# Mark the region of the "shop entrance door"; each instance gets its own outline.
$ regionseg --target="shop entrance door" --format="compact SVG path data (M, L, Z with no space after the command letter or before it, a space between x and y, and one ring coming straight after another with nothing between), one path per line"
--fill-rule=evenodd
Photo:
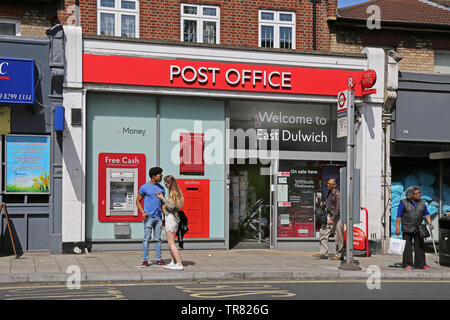
M230 211L230 249L266 249L273 248L274 240L272 229L275 206L273 206L273 202L274 198L273 193L274 188L273 184L275 180L273 175L276 171L274 167L274 161L263 164L250 159L243 159L239 160L234 160L235 164L230 164L230 185L229 189Z

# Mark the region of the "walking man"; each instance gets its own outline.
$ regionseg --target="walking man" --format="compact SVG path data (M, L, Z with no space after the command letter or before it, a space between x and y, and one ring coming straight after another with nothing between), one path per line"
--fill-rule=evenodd
M136 204L143 217L144 229L143 252L143 261L141 267L143 268L148 267L149 253L149 242L153 232L153 237L155 242L156 264L159 265L166 265L161 259L161 239L162 217L162 204L160 199L156 195L160 193L165 196L165 188L158 183L162 181L162 174L163 170L158 167L154 167L149 170L150 182L145 183L140 189L137 197ZM144 198L144 207L141 202Z
M340 220L340 193L337 187L337 182L335 178L330 178L328 181L327 186L329 190L326 197L325 204L328 211L327 224L321 225L320 232L320 252L312 256L322 259L328 259L328 252L329 248L328 241L331 233L333 232L334 234L336 245L336 251L335 255L330 260L341 260L343 252L343 228L342 224Z

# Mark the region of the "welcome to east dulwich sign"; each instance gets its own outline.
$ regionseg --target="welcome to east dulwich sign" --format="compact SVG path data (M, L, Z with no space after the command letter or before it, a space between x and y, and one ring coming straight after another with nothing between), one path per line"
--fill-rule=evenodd
M345 89L348 77L352 76L356 79L361 79L364 71L291 67L263 65L240 64L204 61L193 61L160 59L120 56L111 56L88 54L83 54L83 82L166 87L224 90L284 93L334 96L340 91ZM355 88L355 96L361 96L361 84L358 82Z

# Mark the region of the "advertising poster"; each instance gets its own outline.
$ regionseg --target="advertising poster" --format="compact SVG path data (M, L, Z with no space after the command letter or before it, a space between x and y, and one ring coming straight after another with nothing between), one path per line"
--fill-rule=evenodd
M278 213L280 217L278 237L314 237L314 210L316 197L316 193L320 190L320 171L319 167L306 167L304 168L290 168L289 175L284 184L280 184L279 180L278 188L285 191L281 194L282 200L278 192ZM281 205L287 202L281 202L287 200L290 206Z
M22 136L10 135L6 137L6 173L5 175L6 193L23 193L27 194L42 193L50 194L50 136Z

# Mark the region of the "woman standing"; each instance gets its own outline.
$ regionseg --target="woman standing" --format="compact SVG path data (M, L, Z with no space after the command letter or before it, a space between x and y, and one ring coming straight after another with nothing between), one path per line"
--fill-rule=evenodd
M167 235L167 239L170 250L172 260L170 264L164 267L165 268L173 270L184 270L178 249L175 244L175 235L177 231L179 222L180 222L179 213L178 213L182 206L184 201L183 196L178 186L176 179L173 176L169 175L164 178L165 187L169 190L169 194L167 200L164 197L161 192L156 195L163 203L162 209L165 215L165 228Z
M426 264L425 256L424 239L420 237L419 227L424 219L426 220L431 231L434 228L431 222L431 219L424 200L421 199L420 189L415 186L410 186L405 193L406 199L402 200L399 205L396 222L396 234L400 236L400 223L402 226L403 237L406 242L403 257L402 266L408 270L411 270L413 265L418 269L431 270ZM414 238L414 247L415 255L413 264L413 257L412 244Z

